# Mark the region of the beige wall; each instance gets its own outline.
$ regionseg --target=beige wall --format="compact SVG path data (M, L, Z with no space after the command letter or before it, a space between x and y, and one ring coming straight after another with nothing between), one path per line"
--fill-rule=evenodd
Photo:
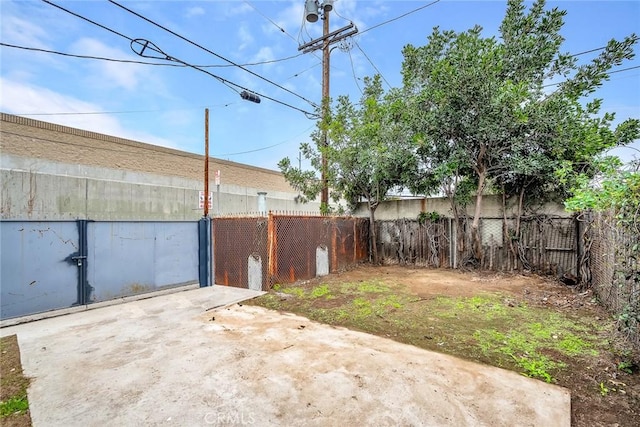
M204 156L179 151L39 121L2 114L0 132L0 218L6 219L56 220L61 219L126 220L191 220L200 218L204 212L198 206L199 191L203 189ZM297 193L287 183L280 172L222 160L210 159L210 189L214 194L214 207L208 212L211 216L258 212L258 192L266 192L266 210L319 212L319 202L301 204L297 202ZM213 171L221 169L222 179L218 194Z
M195 180L203 180L204 156L106 135L7 114L1 113L0 133L0 152L28 158L44 159L71 164L77 164L180 177ZM210 181L214 182L214 171L220 170L223 184L253 187L259 185L261 190L266 191L295 192L287 183L280 172L218 159L210 158Z
M381 203L375 212L375 216L376 220L392 220L404 218L412 219L416 219L419 213L424 212L436 212L442 216L447 217L452 217L451 209L449 200L445 197L432 197L428 198L417 198L390 200ZM500 218L503 216L502 207L502 198L498 195L485 195L483 198L482 217L487 218ZM571 217L572 213L565 211L562 205L554 203L549 203L537 209L535 213L566 217ZM368 216L368 209L366 203L361 203L353 214L357 216ZM472 216L474 215L475 198L472 199L467 208L467 215ZM509 203L511 209L507 212L507 216L511 216L515 212L514 207L514 203Z

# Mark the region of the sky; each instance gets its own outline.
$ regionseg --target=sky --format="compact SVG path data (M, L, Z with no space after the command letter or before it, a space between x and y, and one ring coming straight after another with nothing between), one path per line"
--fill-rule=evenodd
M152 23L106 0L78 1L50 0L81 18L40 0L0 0L0 111L203 155L205 135L205 108L209 109L209 154L214 157L276 170L278 161L287 156L297 163L300 143L309 141L316 122L304 112L313 113L322 96L322 64L320 51L302 54L297 47L322 35L322 20L312 23L304 22L304 0L252 1L117 1ZM328 15L332 32L353 22L360 32L333 47L330 58L330 96L349 95L354 101L359 99L364 77L381 73L385 88L401 86L402 48L408 44L424 46L433 27L463 31L480 24L486 37L496 36L506 10L506 1L422 1L334 0L334 8ZM632 33L640 34L640 0L626 1L549 1L547 6L566 10L563 52L579 53L602 47L612 38L620 39ZM604 99L602 112L616 112L616 123L628 117L640 118L640 56L621 64L594 96ZM173 61L141 57L131 47L134 39L148 40ZM640 140L613 152L625 160L640 158ZM243 100L238 93L245 89L263 96L259 104ZM592 60L599 51L578 55L580 63ZM143 54L160 56L147 48ZM640 44L635 44L636 55L640 53ZM133 43L139 53L141 44Z

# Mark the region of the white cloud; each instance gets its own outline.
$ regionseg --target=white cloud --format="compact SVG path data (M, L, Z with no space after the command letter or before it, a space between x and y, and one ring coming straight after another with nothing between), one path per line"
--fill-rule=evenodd
M137 65L117 62L100 61L89 63L88 66L95 74L91 78L99 81L101 86L120 87L129 90L133 90L137 88L139 81L143 76L143 68ZM122 59L140 59L122 51L122 50L110 47L97 40L89 38L82 38L73 44L70 49L72 53Z
M186 17L189 18L196 16L200 16L205 14L205 10L201 7L197 6L195 7L191 7L187 9L186 13Z
M279 27L284 28L287 33L294 36L298 34L301 25L303 21L304 7L304 1L291 1L288 7L283 9L274 20L278 25ZM273 25L269 25L265 28L270 32L274 32L279 31L277 27ZM320 24L320 32L322 29L322 25Z
M115 117L106 113L102 114L73 114L40 116L28 114L49 113L99 113L103 111L100 106L87 102L37 86L20 83L0 77L0 110L10 114L16 114L44 121L95 132L172 148L179 148L176 143L147 133L134 130L125 129Z
M243 50L250 46L254 43L254 38L250 32L248 27L244 24L239 27L237 35L240 43L237 50Z
M251 62L258 62L271 61L275 59L275 57L271 48L267 46L260 48L258 52L251 58ZM272 65L270 64L266 64L265 66Z
M3 42L11 44L36 48L48 48L47 44L42 41L42 39L47 39L47 32L32 22L26 21L16 16L8 16L2 19L2 23L0 35Z
M241 3L237 2L230 2L233 6L230 7L226 9L225 14L228 18L229 17L245 14L253 11L253 8L251 6L244 2Z

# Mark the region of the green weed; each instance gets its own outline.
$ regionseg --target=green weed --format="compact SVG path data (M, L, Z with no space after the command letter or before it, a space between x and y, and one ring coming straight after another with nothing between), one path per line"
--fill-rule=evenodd
M372 293L382 293L387 292L391 289L389 287L379 282L365 282L358 284L357 289L359 292Z
M288 294L293 295L299 298L303 298L305 294L305 290L302 288L296 287L292 287L290 288L281 288L280 292Z
M310 296L312 298L317 298L324 297L327 299L335 298L331 295L328 285L324 284L316 287L312 289Z
M558 343L558 347L567 355L572 356L588 353L595 356L599 353L592 349L592 345L580 338L573 334L569 333Z
M600 382L599 387L600 385L600 393L603 397L608 395L609 389L605 386L603 382Z
M16 396L12 397L6 401L0 403L0 417L6 417L13 414L22 412L28 410L29 406L26 393L20 396Z

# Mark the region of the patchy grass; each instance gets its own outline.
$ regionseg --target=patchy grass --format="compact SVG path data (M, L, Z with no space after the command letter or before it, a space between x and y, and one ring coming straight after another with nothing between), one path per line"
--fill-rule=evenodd
M515 301L501 294L481 294L470 297L455 297L443 296L427 299L419 299L398 284L386 284L380 281L367 281L359 283L319 284L307 290L299 286L279 287L278 292L296 296L296 299L279 299L271 293L257 299L255 303L273 309L292 311L320 321L390 336L407 343L473 359L518 371L527 376L554 383L554 374L567 367L566 359L572 357L597 356L599 351L607 346L606 340L598 338L598 326L589 320L573 317ZM317 303L318 299L333 300L330 305Z
M548 286L542 292L533 288L526 293L509 292L509 286L485 286L483 277L459 285L466 292L419 293L420 286L409 286L401 272L395 275L377 275L358 280L330 276L308 282L282 286L275 292L270 292L249 302L276 310L293 312L318 321L371 333L428 349L515 371L525 376L568 387L572 391L573 423L579 426L604 425L640 416L640 381L635 373L638 364L631 352L621 348L614 330L614 322L593 304L576 299L580 303L563 309L551 304ZM623 399L625 403L615 406L615 399ZM594 419L604 419L600 425ZM472 285L475 292L467 292ZM283 299L282 294L293 296Z
M18 344L16 335L0 338L0 424L3 426L11 426L22 427L31 426L31 422L27 394L27 389L29 385L29 379L23 375Z

